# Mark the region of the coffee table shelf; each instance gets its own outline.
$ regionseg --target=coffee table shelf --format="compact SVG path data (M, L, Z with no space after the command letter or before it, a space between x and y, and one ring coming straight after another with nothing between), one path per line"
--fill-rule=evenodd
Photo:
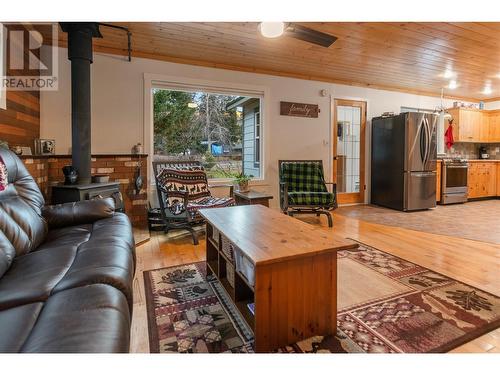
M252 330L254 330L255 318L246 305L254 302L254 293L252 288L240 273L234 270L234 286L231 285L228 279L226 267L228 263L234 268L234 260L232 260L221 250L222 242L220 238L217 242L213 238L213 226L208 223L206 232L207 248L207 274L214 274L218 279Z
M217 277L254 333L256 352L268 352L312 336L336 333L337 259L336 251L357 248L357 243L340 237L328 230L320 229L261 205L242 206L212 209L199 211L207 221L206 240L207 273ZM243 256L248 262L243 270L238 269L234 258ZM254 315L248 308L249 303L254 303ZM234 273L234 281L232 286L228 279ZM243 274L254 271L248 280ZM238 266L243 266L240 259Z

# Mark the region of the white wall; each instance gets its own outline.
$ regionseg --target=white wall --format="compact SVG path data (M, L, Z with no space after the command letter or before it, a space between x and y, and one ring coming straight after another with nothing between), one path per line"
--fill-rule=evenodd
M487 110L493 110L500 109L500 101L494 101L490 102L485 102L485 104L484 108Z
M370 142L370 119L386 111L399 112L401 106L424 108L433 108L440 104L439 98L328 83L186 65L146 59L134 58L129 62L122 57L96 54L92 68L92 153L128 153L136 142L144 143L144 125L143 107L144 73L203 80L229 82L236 84L266 87L266 96L264 102L265 113L263 117L265 180L258 189L269 192L278 198L277 165L279 159L321 159L325 162L326 176L331 176L331 98L363 100L367 102L367 139L366 164L369 168ZM67 154L71 146L70 119L70 68L66 49L59 49L59 90L55 92L41 92L41 138L56 139L56 153ZM279 101L292 101L319 104L320 112L318 119L308 119L279 115ZM319 92L325 88L330 96L322 97ZM452 106L452 100L445 100L445 106ZM365 180L370 181L368 169Z

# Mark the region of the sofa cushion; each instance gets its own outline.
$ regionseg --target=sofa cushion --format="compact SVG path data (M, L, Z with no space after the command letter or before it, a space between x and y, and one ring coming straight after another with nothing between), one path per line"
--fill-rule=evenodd
M0 148L0 156L7 169L8 175L8 184L4 190L0 191L0 231L3 235L3 243L6 239L15 250L16 255L23 255L37 248L43 241L47 233L47 226L46 222L41 215L41 209L44 204L44 199L35 181L30 175L22 162L17 156L7 149Z
M54 353L68 352L89 353L128 352L129 348L129 339L130 315L126 298L120 291L108 285L96 284L67 290L51 296L45 304L39 315L36 323L31 333L21 348L21 352Z
M10 268L0 280L0 310L28 303L46 301L50 295L69 289L81 286L95 284L106 284L116 286L124 295L132 308L132 286L135 260L134 255L134 244L130 222L125 214L116 213L113 217L98 221L93 224L59 229L49 232L46 242L35 251L15 258Z
M54 289L54 293L67 289L93 283L104 283L115 287L124 293L131 307L133 302L132 297L132 282L134 274L135 256L134 249L135 245L129 221L126 215L117 212L114 217L108 219L100 220L93 225L89 240L80 245L70 268Z
M56 250L47 249L30 253L23 256L19 256L14 259L10 268L0 280L0 310L34 302L41 302L46 301L59 281L63 278L70 268L75 258L77 250L77 246L67 246Z
M34 303L32 304L22 305L14 308L0 311L0 325L1 329L0 340L0 353L12 353L19 352L34 326L35 326L38 316L43 307L43 303Z

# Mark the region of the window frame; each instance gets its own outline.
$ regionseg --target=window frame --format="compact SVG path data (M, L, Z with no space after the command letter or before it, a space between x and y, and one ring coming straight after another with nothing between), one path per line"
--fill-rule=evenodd
M258 110L254 110L254 167L261 169L260 168L261 162L262 146L261 138L262 128L261 123L260 102L259 105ZM257 134L257 129L258 131L258 137ZM258 119L259 121L256 120ZM257 157L258 154L258 159Z
M174 91L195 92L203 92L215 95L222 95L245 96L257 99L259 100L259 109L263 108L266 95L267 89L262 89L258 91L251 91L243 88L239 89L222 86L217 86L198 84L194 85L178 82L172 83L165 81L158 81L153 79L149 81L149 85L145 85L145 90L149 90L149 96L151 112L150 114L151 128L151 133L149 142L151 159L155 157L153 144L154 140L154 131L153 94L153 90L157 89ZM251 177L250 185L261 185L265 183L264 172L264 163L260 163L256 166L259 168L259 177ZM224 184L233 182L233 178L208 178L209 184ZM260 157L262 161L263 147L262 126L263 120L262 111L260 111L260 129L261 133L260 150ZM151 178L151 184L155 185L154 178ZM243 170L243 152L242 148L242 172ZM146 76L150 76L145 74L145 83L146 81Z

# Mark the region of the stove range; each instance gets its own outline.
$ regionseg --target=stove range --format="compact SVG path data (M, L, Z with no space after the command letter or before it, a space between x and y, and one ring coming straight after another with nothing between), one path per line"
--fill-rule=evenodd
M461 158L448 158L443 160L442 183L442 193L441 204L463 203L467 201L468 193L468 160Z

